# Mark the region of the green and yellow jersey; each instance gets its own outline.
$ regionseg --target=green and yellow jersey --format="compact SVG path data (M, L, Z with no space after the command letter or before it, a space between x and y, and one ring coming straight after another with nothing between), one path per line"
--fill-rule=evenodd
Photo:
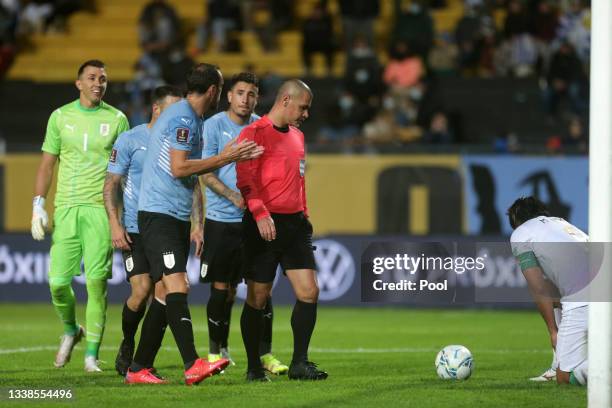
M59 157L59 168L55 204L55 208L77 206L81 205L103 207L103 197L102 193L109 157L114 143L119 134L129 129L129 124L125 115L119 110L102 101L98 107L91 109L83 108L78 99L55 110L51 115L48 122L45 139L41 150Z

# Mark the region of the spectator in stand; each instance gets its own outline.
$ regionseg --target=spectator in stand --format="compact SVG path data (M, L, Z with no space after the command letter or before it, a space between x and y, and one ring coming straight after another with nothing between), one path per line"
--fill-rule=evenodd
M65 32L67 28L67 20L70 15L77 11L86 9L92 11L96 10L92 0L55 0L49 3L53 3L53 9L50 15L46 18L45 25L47 30L58 32Z
M477 69L480 56L478 45L481 39L482 33L481 19L476 9L471 7L466 6L464 14L457 24L455 31L455 42L459 50L458 57L458 65L460 70L465 74L475 74Z
M413 52L420 56L425 65L428 66L428 55L433 45L434 37L434 22L428 11L423 4L425 0L415 0L408 4L400 0L394 0L395 8L395 22L392 33L391 40L391 44L394 44L401 40L407 42Z
M349 89L360 102L378 105L380 96L384 90L384 85L382 82L382 68L375 52L369 45L365 37L358 35L355 38L347 57L344 78L344 85L345 89Z
M186 54L184 44L177 44L174 48L170 50L161 67L162 69L162 75L164 82L184 89L186 86L186 79L189 72L196 62Z
M277 37L280 31L284 30L292 26L293 22L293 5L295 3L291 0L240 0L240 6L242 17L243 26L245 30L252 31L256 34L261 45L265 52L277 51L278 47Z
M548 113L554 117L558 114L560 101L565 97L569 99L571 111L578 116L586 111L587 99L585 95L587 84L584 68L581 62L572 46L569 42L564 42L553 56L551 62L547 77L547 84L544 90L544 95Z
M538 0L535 5L535 9L531 15L530 26L530 31L535 40L538 51L541 69L541 72L545 72L548 68L552 52L552 43L556 36L559 23L559 17L556 8L551 4L550 0Z
M240 9L236 0L205 0L207 11L207 20L199 25L197 29L197 52L207 49L207 45L210 35L214 45L213 50L220 52L224 52L232 49L229 43L228 37L232 31L239 29L240 25Z
M146 54L148 54L161 65L164 63L164 59L169 51L175 47L180 41L180 33L181 27L175 10L163 0L153 0L145 6L139 18L139 30L140 44Z
M357 35L363 36L370 47L374 48L375 44L374 29L373 31L374 21L380 13L380 0L340 0L339 2L345 48L349 48L354 42Z
M569 42L573 47L578 57L584 62L588 62L590 58L590 34L591 16L590 9L585 6L581 0L571 0L569 10L561 16L559 22L559 26L557 32L557 44L565 41Z
M579 117L574 117L569 120L568 128L565 135L561 141L563 150L567 152L573 152L585 154L588 153L588 136L581 120Z
M311 74L312 62L312 55L319 52L325 56L328 77L332 74L335 46L332 18L326 7L327 1L319 1L313 8L311 15L304 21L302 29L303 34L302 51L303 60L307 76Z
M454 142L454 138L452 130L450 129L448 117L444 112L436 112L432 117L429 127L423 137L423 142L430 144L449 144Z
M352 146L356 143L362 127L372 116L373 112L365 105L360 103L349 91L345 91L340 97L335 100L333 104L326 109L327 115L327 119L324 126L320 129L317 140L318 144L323 145L334 145L350 150Z
M383 108L377 113L375 117L363 126L363 132L364 140L368 145L384 143L408 143L413 142L421 138L423 133L422 130L416 123L418 107L410 98L395 93L389 92L383 98Z
M506 17L504 24L503 34L506 39L512 39L513 37L521 35L529 31L529 18L523 6L522 0L510 0Z
M411 90L409 89L417 84L425 72L421 59L411 51L406 41L399 40L394 44L390 54L390 60L385 68L383 76L384 83L395 92L405 94Z
M558 11L551 2L550 0L539 0L536 4L536 8L532 15L530 23L530 31L535 38L539 41L546 44L551 44L556 37L559 24L559 18Z

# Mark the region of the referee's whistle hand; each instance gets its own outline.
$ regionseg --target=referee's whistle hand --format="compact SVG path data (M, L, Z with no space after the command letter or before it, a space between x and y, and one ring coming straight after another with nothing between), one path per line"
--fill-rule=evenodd
M262 218L257 221L257 225L261 236L265 241L273 241L276 237L276 232L274 223L273 219L269 216Z

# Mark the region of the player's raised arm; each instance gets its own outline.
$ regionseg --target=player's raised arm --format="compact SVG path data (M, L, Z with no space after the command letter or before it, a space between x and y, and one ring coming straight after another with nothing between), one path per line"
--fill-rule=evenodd
M197 174L204 174L215 170L233 162L248 160L259 157L263 152L263 148L255 143L247 141L248 142L232 143L228 144L219 155L205 159L188 159L188 152L171 148L170 151L170 166L172 174L175 178L185 177Z

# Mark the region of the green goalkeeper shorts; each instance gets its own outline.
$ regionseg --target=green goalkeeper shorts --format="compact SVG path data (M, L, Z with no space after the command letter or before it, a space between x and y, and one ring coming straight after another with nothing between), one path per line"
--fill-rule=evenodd
M65 208L57 208L54 214L54 227L50 257L49 284L56 286L69 285L73 277L81 274L81 260L83 260L86 279L109 279L112 275L112 250L110 228L105 209L100 207L76 206Z

